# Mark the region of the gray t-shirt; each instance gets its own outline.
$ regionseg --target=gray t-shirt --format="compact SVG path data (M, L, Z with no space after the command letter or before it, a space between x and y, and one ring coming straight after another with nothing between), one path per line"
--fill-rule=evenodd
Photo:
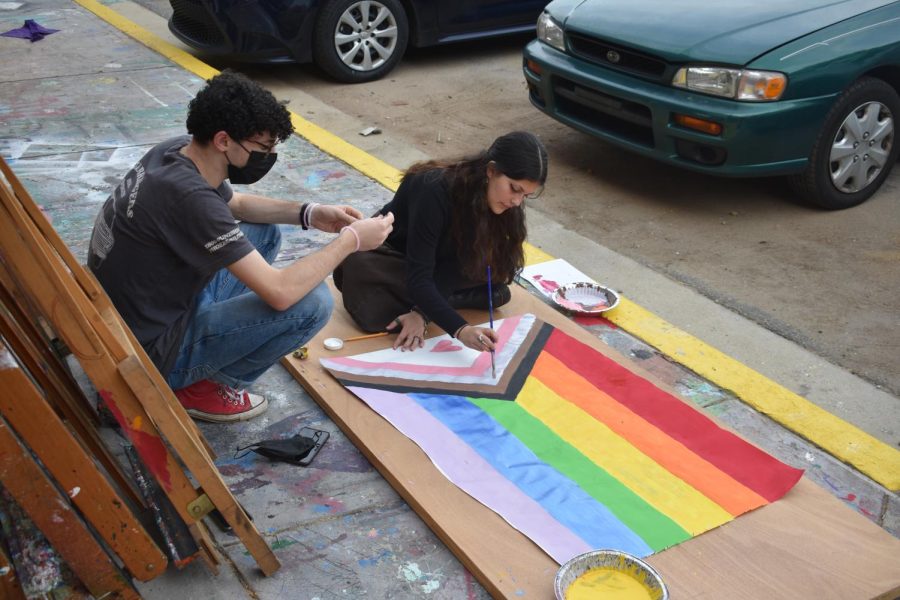
M88 255L88 265L110 297L113 303L162 374L166 375L173 367L198 295L216 272L249 254L255 247L243 236L227 204L234 193L225 181L218 189L212 188L200 174L193 162L179 151L191 140L190 136L181 136L156 145L136 164L106 201L95 222Z

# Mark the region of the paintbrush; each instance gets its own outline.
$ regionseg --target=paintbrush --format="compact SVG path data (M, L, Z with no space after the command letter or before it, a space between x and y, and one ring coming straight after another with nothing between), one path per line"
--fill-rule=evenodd
M491 266L487 265L487 283L488 293L489 315L489 321L490 327L493 331L493 313L492 290L492 285ZM491 360L492 378L496 378L495 365L495 353L493 349L490 351L491 355Z
M323 342L324 347L329 350L335 351L343 348L344 343L348 342L380 337L388 335L391 333L386 331L376 333L351 337L346 339L334 338L326 338ZM304 347L295 352L294 356L302 359L306 357L303 354Z
M346 342L355 341L385 336L394 332L383 331L385 332L380 332L371 334L363 335L347 338L342 341Z

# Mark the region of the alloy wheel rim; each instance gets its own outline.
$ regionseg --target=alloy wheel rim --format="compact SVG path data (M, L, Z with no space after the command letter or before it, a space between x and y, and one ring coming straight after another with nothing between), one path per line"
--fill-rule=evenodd
M371 1L360 1L351 5L342 14L335 29L334 38L335 49L342 62L352 70L365 72L379 68L392 56L396 49L398 37L398 28L395 16L389 8L379 2Z
M835 188L842 192L850 194L861 191L874 181L887 164L894 141L894 119L888 107L875 100L861 105L849 113L839 128L833 141L830 153L830 176Z

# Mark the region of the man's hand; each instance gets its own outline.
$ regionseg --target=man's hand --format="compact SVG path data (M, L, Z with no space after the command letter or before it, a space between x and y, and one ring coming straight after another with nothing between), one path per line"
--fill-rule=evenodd
M310 219L311 226L324 232L333 233L338 233L342 228L351 224L357 221L363 217L362 213L355 208L345 205L334 205L318 204L314 209Z
M385 215L380 215L375 217L358 220L347 226L353 229L359 240L359 251L373 250L382 244L392 230L392 224L394 220L393 214L389 212Z

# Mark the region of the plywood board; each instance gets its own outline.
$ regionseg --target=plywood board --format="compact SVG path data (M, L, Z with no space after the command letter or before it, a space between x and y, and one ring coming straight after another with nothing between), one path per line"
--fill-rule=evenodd
M793 598L894 598L900 593L900 541L848 508L804 477L783 499L648 559L661 573L674 598ZM558 565L528 539L494 513L451 484L416 445L339 384L319 365L319 357L357 354L388 347L393 337L369 339L348 343L337 354L324 349L322 342L327 337L345 338L360 334L338 301L331 321L309 345L309 357L304 360L287 357L284 364L373 464L495 598L553 598L553 581ZM511 303L496 312L495 318L529 312L595 348L629 368L636 369L588 333L518 287ZM487 314L468 312L469 322L487 322ZM645 373L640 374L661 387L666 387Z
M87 527L52 482L43 472L36 461L4 422L0 419L0 481L16 502L27 514L86 587L97 598L114 597L126 600L139 599L138 595L128 580L98 542L94 538Z

